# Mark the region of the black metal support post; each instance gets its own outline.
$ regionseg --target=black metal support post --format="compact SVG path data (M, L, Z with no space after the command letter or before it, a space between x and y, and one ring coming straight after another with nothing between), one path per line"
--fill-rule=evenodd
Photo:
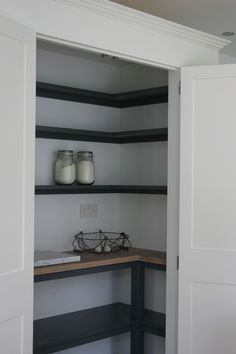
M144 303L145 281L145 269L142 262L136 262L131 269L131 303L132 319L137 321L136 329L131 332L131 354L144 354L144 333L140 327L140 322L144 320Z

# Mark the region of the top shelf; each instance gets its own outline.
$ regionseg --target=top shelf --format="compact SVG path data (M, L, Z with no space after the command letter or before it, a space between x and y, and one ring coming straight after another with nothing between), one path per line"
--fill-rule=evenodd
M72 101L104 106L119 108L124 108L131 107L161 103L168 102L168 86L159 87L147 89L114 94L81 89L71 87L52 84L37 82L36 89L36 96L41 97L56 99L61 100Z

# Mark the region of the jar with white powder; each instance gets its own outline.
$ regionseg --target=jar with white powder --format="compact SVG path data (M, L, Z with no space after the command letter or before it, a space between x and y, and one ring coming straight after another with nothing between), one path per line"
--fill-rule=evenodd
M55 165L55 182L59 184L73 184L75 181L75 169L74 154L72 150L59 150L57 153L57 159Z
M77 153L76 172L76 181L80 184L93 184L95 180L95 168L93 158L93 152L87 151L82 151Z

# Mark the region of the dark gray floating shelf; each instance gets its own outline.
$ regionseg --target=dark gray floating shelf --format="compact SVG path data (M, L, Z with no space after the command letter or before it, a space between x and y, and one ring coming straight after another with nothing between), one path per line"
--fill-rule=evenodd
M108 143L122 144L129 143L148 142L159 141L167 141L168 137L168 128L150 129L134 131L112 132L106 132L85 130L64 128L45 126L36 126L36 137L38 138L67 140L99 142Z
M145 332L153 334L158 336L165 337L165 314L164 314L149 310L145 310L145 316L144 320L141 324L141 330L143 330Z
M47 83L37 82L36 89L36 94L38 97L42 97L62 100L73 101L91 104L120 108L125 108L129 107L145 105L168 102L168 87L166 86L147 89L142 90L123 92L125 93L112 94L87 90L64 86L52 84Z
M118 185L80 185L74 184L72 185L37 185L35 188L35 195L50 194L88 194L92 193L96 194L119 193L142 194L152 194L167 195L167 186L152 186Z
M107 305L74 312L34 321L34 354L47 354L52 353L94 341L132 331L136 329L138 324L137 320L132 320L131 313L131 306L120 303L116 303ZM145 309L145 318L141 325L144 330L161 336L165 336L165 315L151 311ZM155 317L155 321L151 320Z

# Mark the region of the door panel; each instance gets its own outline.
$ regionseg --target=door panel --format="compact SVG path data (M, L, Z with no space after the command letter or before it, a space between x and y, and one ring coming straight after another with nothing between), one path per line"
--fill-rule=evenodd
M32 325L33 301L32 297L33 291L33 272L34 206L34 132L35 110L35 62L36 40L35 33L29 29L1 17L0 22L0 95L1 99L0 110L1 123L0 136L1 165L0 182L0 206L1 222L0 257L0 353L9 354L32 354Z
M192 284L192 311L193 309L192 318L192 340L193 354L208 354L212 353L217 354L227 353L228 354L235 354L235 334L236 336L235 324L236 302L235 303L236 293L236 286L222 284L204 283L198 283L196 282Z
M224 78L216 79L202 79L197 81L194 88L195 92L195 108L193 124L193 164L194 168L193 175L193 227L192 242L194 248L208 248L229 249L236 248L236 240L235 236L236 224L235 212L236 190L235 186L236 176L236 169L232 166L235 162L234 154L236 153L235 138L235 105L236 81L231 78Z
M235 353L236 343L236 307L233 300L236 295L236 242L236 141L235 137L236 125L235 113L236 109L236 65L224 65L204 67L184 68L181 73L182 90L181 105L181 147L180 180L180 248L179 281L179 354L231 354Z
M23 346L22 339L21 330L23 326L22 316L17 316L4 321L0 322L0 340L2 351L4 348L4 352L11 354L18 354L22 353L22 344Z
M1 159L1 176L0 193L4 200L0 207L1 214L8 212L1 222L4 232L4 237L1 237L0 244L0 274L17 271L23 268L23 245L24 241L23 218L24 209L22 207L23 196L24 160L24 155L23 151L24 147L22 139L24 135L24 129L25 119L18 119L24 116L24 98L25 74L24 70L25 54L24 43L1 33L0 36L1 60L1 79L2 83L0 86L1 108L1 116L3 120L1 127L1 138L4 142ZM14 244L11 262L9 260L8 243L11 239ZM11 189L11 193L9 193L9 179L12 179ZM14 158L11 164L11 154L13 154ZM14 129L18 134L12 135ZM14 214L14 222L11 221ZM16 57L18 63L16 66Z

